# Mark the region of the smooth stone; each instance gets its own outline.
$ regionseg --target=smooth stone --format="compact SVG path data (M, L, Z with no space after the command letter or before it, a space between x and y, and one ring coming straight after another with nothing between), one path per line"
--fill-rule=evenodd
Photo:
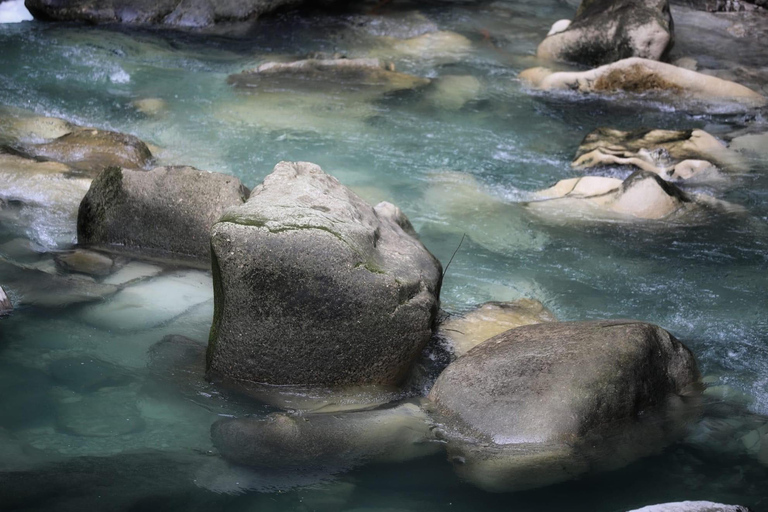
M167 108L167 102L160 98L142 98L132 102L131 105L135 110L145 115L152 117L156 117L166 112Z
M88 324L107 330L132 331L144 330L159 326L174 319L194 307L209 301L214 297L210 277L207 273L192 270L165 275L135 284L122 289L108 300L86 307L79 313L79 317Z
M86 393L96 391L102 388L109 387L124 386L133 381L132 377L118 367L91 357L73 357L54 361L49 365L48 370L55 382L80 393Z
M114 266L114 261L108 256L92 251L81 249L77 249L69 253L63 253L57 254L54 258L58 266L67 271L81 273L94 276L106 276L112 273Z
M236 177L179 166L175 167L159 167L146 172L112 167L105 170L93 181L79 208L77 226L79 244L124 254L153 256L184 260L206 266L210 258L209 235L212 226L227 208L242 205L248 196L248 191Z
M408 39L400 39L388 37L382 37L377 43L381 46L370 53L374 56L396 59L401 58L425 60L437 60L441 61L452 60L459 60L466 57L472 50L472 42L464 36L450 31L436 31L427 33Z
M564 31L569 27L571 23L571 19L562 19L554 22L546 36L550 36Z
M668 0L582 0L574 18L570 23L566 24L561 22L557 29L553 28L537 49L537 58L574 62L591 66L601 65L632 57L639 57L656 60L663 59L670 51L674 43L674 26L670 12Z
M94 176L106 168L115 166L136 169L146 168L152 160L152 155L145 143L136 137L128 134L92 128L78 128L73 131L49 142L41 144L24 146L24 150L37 157L42 157L70 165Z
M273 413L264 418L241 418L220 420L211 426L211 435L213 443L225 459L238 464L267 469L274 468L304 470L315 468L348 470L357 465L374 462L381 463L403 462L439 452L442 445L432 437L429 419L416 404L406 403L390 408L372 411L350 412L343 414L317 414L291 415L283 413Z
M259 93L269 93L282 92L286 90L298 92L310 92L314 94L336 93L340 88L345 91L345 95L354 97L362 100L375 98L383 94L401 90L414 89L428 85L431 80L393 71L391 66L375 58L363 58L359 59L309 59L287 63L269 62L247 71L229 76L228 83L239 89Z
M109 276L102 280L102 284L107 284L121 286L136 281L154 277L163 271L162 267L139 261L131 261Z
M450 317L439 325L437 334L448 342L452 348L455 356L460 357L484 341L513 328L540 323L557 321L556 317L539 301L532 299L520 299L513 302L488 302L463 315Z
M477 78L466 75L446 75L434 80L425 95L426 99L435 106L447 110L459 110L468 102L477 98L482 90L482 84Z
M33 263L38 261L45 255L45 249L37 244L26 238L19 237L11 240L0 245L0 254L11 260L21 263Z
M215 304L214 320L209 341L208 370L210 376L276 385L324 386L399 385L431 336L437 313L442 266L423 246L405 215L391 203L381 203L373 208L318 166L305 162L280 162L242 207L230 209L214 226L211 234Z
M9 138L9 142L38 143L58 138L74 131L76 126L63 119L37 115L31 112L20 109L0 106L0 139Z
M616 469L636 459L656 452L685 433L687 424L699 415L700 376L692 353L669 333L655 325L629 320L543 323L516 328L485 341L449 365L438 378L428 396L435 421L443 427L449 458L460 477L486 490L499 492L528 489L571 479L583 473Z
M660 62L633 57L587 71L573 72L556 72L546 68L531 68L520 73L519 78L525 83L533 88L545 91L561 90L582 93L612 94L619 92L634 94L654 94L653 98L675 103L679 101L688 102L680 105L694 109L706 106L714 108L719 112L736 112L765 106L768 102L764 96L739 84Z
M534 199L524 204L535 215L558 221L659 221L694 224L708 222L711 213L738 213L744 211L740 207L703 195L686 193L657 175L646 171L637 171L624 180L614 178L591 176L562 180L551 188L534 193Z

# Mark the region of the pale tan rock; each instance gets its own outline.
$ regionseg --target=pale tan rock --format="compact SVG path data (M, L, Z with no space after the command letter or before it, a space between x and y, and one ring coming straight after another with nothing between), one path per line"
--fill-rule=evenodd
M153 117L159 116L165 112L167 108L167 104L166 101L160 98L142 98L132 102L131 106L139 112L148 116Z
M477 78L467 75L447 75L434 80L432 86L426 95L427 100L436 106L443 109L450 110L459 110L468 102L478 97L483 86Z
M571 20L567 19L562 19L555 22L552 26L547 34L549 36L565 31L571 24Z
M683 57L676 60L673 64L680 68L689 70L693 71L697 71L698 66L698 62L694 59L689 57Z
M450 343L456 356L459 357L484 341L513 328L545 322L552 322L557 320L553 313L537 300L531 299L521 299L513 302L489 302L482 305L465 315L450 318L442 323L438 329L438 334Z
M5 315L9 313L13 310L13 306L10 300L5 292L0 285L0 316Z
M579 72L556 72L546 68L533 68L523 71L518 78L531 87L546 91L564 90L585 93L610 94L620 92L635 94L653 94L662 99L680 99L706 103L730 104L731 108L752 108L765 106L768 102L764 96L739 84L656 61L633 57L587 71Z
M392 58L405 58L431 60L451 60L463 58L472 51L472 43L468 38L454 32L446 31L439 31L426 33L409 39L399 39L388 37L382 37L379 41L380 47L373 51L372 55L379 57Z
M749 168L742 156L708 133L699 129L682 131L662 130L640 130L628 132L606 128L599 128L586 136L579 148L575 159L571 164L574 169L583 170L602 165L628 165L657 174L666 180L686 179L711 180L722 179L718 170L733 172L746 172Z

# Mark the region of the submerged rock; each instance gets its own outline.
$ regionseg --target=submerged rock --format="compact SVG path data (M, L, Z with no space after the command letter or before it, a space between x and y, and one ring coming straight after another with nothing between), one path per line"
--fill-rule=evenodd
M37 20L80 21L95 23L152 24L176 27L203 27L216 23L255 19L278 8L300 4L303 0L200 0L196 1L160 0L152 2L137 2L133 0L117 0L106 2L99 0L26 0L26 6Z
M118 367L91 357L73 357L56 360L50 364L48 370L55 382L81 393L93 392L106 387L124 386L133 381L132 377Z
M12 263L0 257L0 275L6 288L13 290L21 305L32 305L46 307L63 307L73 304L100 300L117 292L116 286L96 282L91 277L72 275L59 275L26 265Z
M306 470L318 468L333 470L347 470L359 464L374 462L402 462L439 452L442 445L432 437L429 419L416 404L407 403L392 408L371 411L351 412L341 415L329 414L308 414L297 416L281 413L273 413L264 418L244 418L219 420L210 428L213 443L225 459L235 463L262 468L288 468L296 470Z
M213 264L215 311L208 352L208 372L213 376L271 384L344 386L366 384L400 384L431 335L438 308L442 266L416 238L412 227L400 210L387 202L373 208L315 164L280 162L242 207L230 209L212 229L211 241Z
M125 389L117 388L115 389L105 389L93 393L71 397L60 402L57 408L57 429L68 434L87 437L112 437L135 433L145 429L145 423L136 406L136 396L134 392Z
M97 252L79 249L72 252L57 254L54 258L57 264L65 270L95 276L106 276L112 273L114 268L114 261L109 257Z
M655 173L667 180L682 180L689 179L704 180L718 178L720 170L734 172L745 172L749 169L738 153L729 150L727 146L705 131L696 129L680 131L664 130L639 130L628 132L606 128L599 128L586 136L582 142L572 163L573 168L582 170L604 165L625 165Z
M739 207L704 195L685 193L674 185L661 179L658 175L645 171L637 171L624 180L613 178L591 176L562 180L552 187L535 193L534 200L525 203L526 207L535 214L553 219L559 218L564 221L582 220L593 221L604 220L609 221L650 220L693 223L707 221L706 217L700 215L709 212L738 212L743 210Z
M382 37L377 42L378 47L371 52L373 56L388 58L402 58L445 61L460 60L472 51L472 43L468 38L454 32L446 31L434 31L406 39L401 39L390 37Z
M135 171L112 167L105 170L95 179L80 205L77 224L78 240L80 244L114 252L183 259L192 262L207 262L210 256L209 239L210 228L226 208L242 204L248 196L248 191L236 177L198 170L191 167L159 167L149 171Z
M668 0L583 0L572 22L565 27L551 32L539 46L537 52L539 58L573 62L593 66L601 65L632 57L660 60L668 54L674 43L673 23Z
M729 505L706 501L684 501L682 502L677 502L646 506L628 512L750 512L749 508L737 505Z
M652 94L655 98L671 101L690 101L693 108L698 104L713 104L723 111L741 110L765 106L768 102L764 96L739 84L660 62L633 57L587 71L571 72L556 72L546 68L531 68L520 73L519 78L532 87L545 91L560 90L584 93L610 93L624 92L634 94Z
M476 309L464 315L450 318L439 325L437 334L446 340L451 346L456 357L460 357L485 340L514 328L533 324L557 321L556 317L541 302L531 299L521 299L513 302L490 302L483 304Z
M108 167L114 166L138 169L146 167L152 161L152 155L146 144L135 136L122 133L91 128L78 128L73 131L49 142L40 144L23 146L23 150L32 155L61 162L91 174L97 174Z
M228 82L238 88L260 93L281 92L286 90L311 92L315 94L344 91L345 95L353 95L371 98L385 93L416 88L429 84L431 80L393 71L392 67L375 58L361 59L341 59L309 59L286 63L276 62L265 63L254 69L229 76Z
M166 101L160 98L141 98L143 99L138 99L132 102L131 105L135 110L147 116L154 117L159 116L167 110L167 105Z
M456 110L460 109L468 102L476 99L479 95L482 88L481 82L475 77L467 75L446 75L434 80L430 87L425 94L426 99L436 107L448 110Z
M656 452L683 433L687 421L696 417L700 378L693 355L677 340L658 326L630 320L612 321L545 323L512 329L482 343L454 362L440 376L429 394L435 419L444 426L449 458L460 477L486 490L507 491L538 487L573 478L583 473L619 468L640 457Z

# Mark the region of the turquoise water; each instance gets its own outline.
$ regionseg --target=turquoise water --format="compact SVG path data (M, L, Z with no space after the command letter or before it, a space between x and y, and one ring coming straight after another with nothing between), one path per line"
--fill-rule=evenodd
M709 499L766 508L768 468L741 447L739 439L751 426L718 439L724 423L765 424L768 413L768 164L753 159L749 173L722 185L691 188L743 206L747 211L695 226L547 223L528 215L519 204L529 193L578 174L569 164L582 138L596 127L704 128L719 136L764 124L762 116L689 114L645 100L637 102L534 95L515 81L520 70L538 64L531 55L554 21L572 16L573 7L556 1L429 4L415 17L407 4L387 8L382 16L319 14L301 18L288 14L265 22L258 34L230 37L33 23L0 26L0 103L88 125L131 133L152 144L159 164L185 164L238 176L249 188L258 184L280 160L307 160L318 164L371 202L389 200L404 209L427 246L445 264L467 234L446 275L441 298L444 310L456 314L488 300L539 299L562 320L631 317L660 324L691 347L708 382L743 405L716 404L688 439L624 469L536 491L504 495L487 494L458 481L441 455L400 465L374 465L339 474L261 474L225 465L212 451L208 427L222 415L265 414L269 409L206 384L195 351L158 343L167 335L184 335L204 345L212 312L209 273L169 268L118 303L21 308L0 323L0 460L0 510L320 510L562 510L618 511L662 501ZM339 52L351 57L390 54L400 71L433 78L455 75L475 76L481 86L459 107L432 91L407 91L373 99L287 92L264 102L226 85L227 76L267 61L302 57L311 52ZM458 32L472 43L468 51L429 58L398 56L380 35L413 36L436 28ZM32 239L41 251L62 250L75 242L74 227L49 216L32 216L20 224L3 220L0 245L23 235ZM89 391L84 373L56 370L65 365L99 365L118 384ZM131 104L141 98L163 98L167 107L157 115L140 114ZM0 279L18 278L12 269L0 268Z

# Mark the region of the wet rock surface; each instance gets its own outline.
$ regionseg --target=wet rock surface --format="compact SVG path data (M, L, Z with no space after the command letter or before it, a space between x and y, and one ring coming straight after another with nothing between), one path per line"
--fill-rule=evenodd
M673 131L669 130L640 130L628 132L606 128L600 128L587 135L580 145L572 165L576 169L583 170L606 165L628 166L656 173L666 180L705 179L716 179L721 171L741 174L749 169L742 157L713 136L702 130Z
M534 68L523 71L520 76L523 82L537 89L548 91L560 90L584 93L614 94L618 92L655 95L660 101L674 102L676 105L695 110L709 105L723 112L735 112L765 106L768 102L764 96L737 83L681 68L665 63L633 57L587 71L579 72L555 72L546 68Z
M559 27L540 44L536 55L541 58L573 62L591 66L598 66L631 57L661 60L668 54L674 43L674 25L670 11L668 0L646 0L642 1L620 0L583 0L580 5L572 22L563 29Z
M159 167L149 171L135 171L113 167L106 170L95 179L79 208L78 219L78 242L83 245L96 247L111 251L207 262L209 258L209 230L226 208L242 204L248 196L248 192L238 179L231 176L203 171L188 167Z
M229 210L212 229L215 311L208 352L208 372L214 375L269 384L330 385L399 384L430 337L437 312L442 266L413 235L413 229L404 214L387 202L373 208L314 164L283 162L254 190L246 205Z
M448 318L439 325L437 335L446 340L452 348L455 356L460 357L476 346L488 339L511 329L522 326L546 322L552 322L557 320L553 313L546 308L541 302L533 299L521 299L513 302L488 302L465 314Z
M435 420L444 425L449 457L460 476L485 489L497 491L529 488L569 479L588 471L621 467L635 458L652 453L683 434L686 421L695 418L700 377L692 353L667 332L654 325L627 320L537 324L513 329L484 342L450 365L439 377L429 395Z

